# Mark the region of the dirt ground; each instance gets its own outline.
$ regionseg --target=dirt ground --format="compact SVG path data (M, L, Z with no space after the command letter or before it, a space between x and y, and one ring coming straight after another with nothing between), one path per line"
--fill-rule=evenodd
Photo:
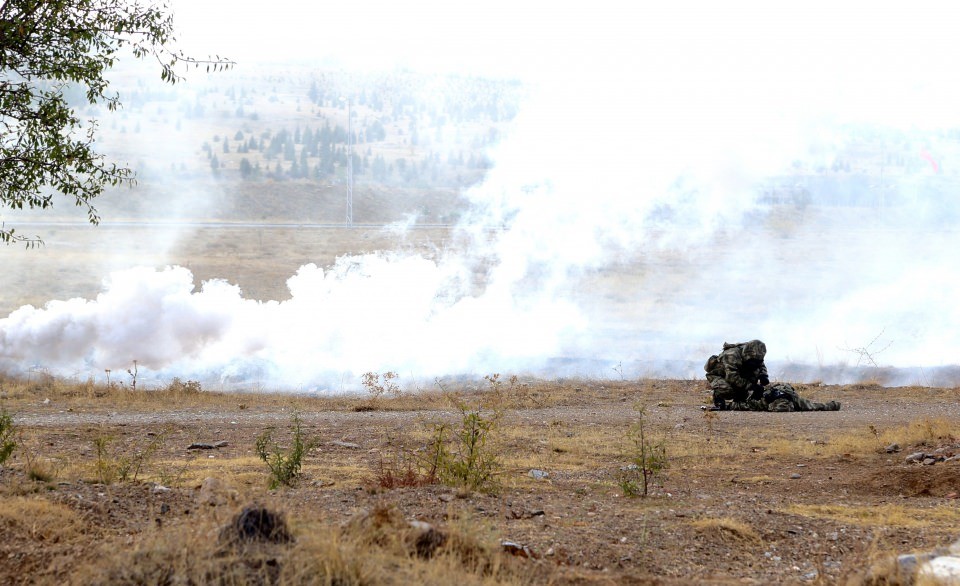
M380 505L395 508L406 518L442 528L461 518L494 535L524 568L525 581L538 583L691 584L847 583L884 555L928 550L947 545L960 538L960 460L947 459L960 452L960 413L957 390L863 386L798 386L804 396L842 401L840 412L774 413L702 411L709 398L704 381L538 381L508 387L510 402L497 427L493 447L500 458L499 489L489 493L436 485L388 489L377 485L377 472L393 455L422 448L438 421L456 426L461 416L437 395L384 401L365 411L363 397L354 400L275 395L198 394L159 402L99 391L88 394L35 387L15 392L0 386L0 406L13 416L21 445L0 473L0 493L8 507L0 509L0 582L50 584L77 581L78 571L103 562L104 551L141 551L165 532L224 525L244 505L261 502L284 513L296 536L319 522L332 528ZM319 441L305 458L303 476L295 486L268 490L268 471L253 451L256 438L272 425L280 437L297 413L306 435ZM620 479L630 472L628 430L642 420L647 439L664 446L669 467L654 477L648 496L626 497ZM146 454L134 479L102 483L95 463L120 460L138 450ZM54 503L76 513L76 531L49 528L37 501ZM934 455L932 463L906 462L915 451ZM187 449L195 442L227 442L215 449ZM50 473L38 480L27 477L38 462ZM201 490L206 478L218 478L220 491ZM462 398L484 400L482 392L462 390ZM15 511L10 503L34 503Z

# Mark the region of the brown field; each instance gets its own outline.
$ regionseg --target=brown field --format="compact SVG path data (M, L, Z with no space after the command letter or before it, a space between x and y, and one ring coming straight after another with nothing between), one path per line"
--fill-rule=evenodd
M232 394L201 391L182 384L147 392L44 378L0 382L0 407L13 415L18 447L0 473L0 526L0 583L446 584L678 584L863 583L863 570L892 554L929 550L954 542L960 532L960 460L927 465L904 463L910 452L960 453L957 390L868 386L799 386L803 396L843 402L841 412L785 413L704 412L706 382L683 380L498 380L457 383L439 381L434 388L377 397L328 398L277 394ZM500 415L483 450L497 459L494 482L475 491L413 474L425 460L436 426L444 422L455 432L479 404L484 418ZM290 486L269 489L270 472L254 451L257 438L271 426L279 443L288 444L293 414L301 419L305 438L317 440L304 457L302 476ZM643 418L646 441L664 447L668 467L653 478L648 496L626 496L622 480L630 451L629 430ZM285 516L292 542L239 545L222 536L239 510L255 503ZM430 542L410 520L428 523L443 540ZM193 442L228 442L217 449L188 450Z

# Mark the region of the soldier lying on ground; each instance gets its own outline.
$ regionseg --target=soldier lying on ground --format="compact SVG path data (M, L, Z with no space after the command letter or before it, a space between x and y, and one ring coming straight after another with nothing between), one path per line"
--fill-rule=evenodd
M840 402L832 400L826 403L815 402L801 397L791 385L786 383L777 383L767 387L759 399L749 398L743 401L735 401L730 404L729 409L738 410L783 412L802 411L836 411L840 409Z
M725 401L743 402L749 399L761 401L764 387L770 383L764 361L766 345L758 339L743 343L724 343L722 352L709 358L704 368L713 392L714 410L722 410L730 408Z

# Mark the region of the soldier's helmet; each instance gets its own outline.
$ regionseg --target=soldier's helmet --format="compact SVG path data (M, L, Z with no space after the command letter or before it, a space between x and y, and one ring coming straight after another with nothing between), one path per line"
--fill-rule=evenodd
M766 352L766 346L761 340L753 340L744 344L742 355L744 360L754 360L761 361L764 359Z

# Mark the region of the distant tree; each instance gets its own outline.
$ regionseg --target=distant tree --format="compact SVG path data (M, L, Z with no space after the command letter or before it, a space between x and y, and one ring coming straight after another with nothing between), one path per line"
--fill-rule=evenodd
M386 162L383 156L379 154L375 156L371 165L371 174L374 179L378 181L384 181L387 177L387 167Z
M97 123L82 124L66 96L73 83L81 88L89 105L103 103L112 111L120 105L119 95L108 95L109 81L104 77L121 51L130 51L135 58L157 57L162 81L174 83L181 79L174 69L178 63L197 65L205 62L208 70L226 68L233 64L220 58L201 62L167 48L175 41L172 21L166 7L112 0L3 0L0 4L0 176L0 206L15 209L50 208L56 193L74 199L75 205L86 208L88 220L95 225L100 220L92 201L108 186L134 181L133 170L108 163L94 149ZM0 242L23 242L30 246L40 239L25 237L0 225Z
M249 179L253 176L254 170L248 159L245 157L241 159L239 164L239 168L242 179Z
M228 140L225 137L223 141L222 152L225 153L229 153L230 151Z
M365 132L368 141L373 142L383 141L386 137L386 131L380 120L376 120L368 126Z
M234 140L239 141L240 141L244 140L244 136L242 130L238 130L234 136Z

